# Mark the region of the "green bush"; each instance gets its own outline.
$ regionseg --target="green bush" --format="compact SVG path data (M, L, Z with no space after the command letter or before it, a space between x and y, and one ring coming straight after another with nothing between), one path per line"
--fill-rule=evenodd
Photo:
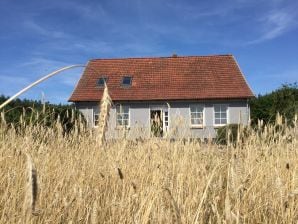
M217 129L217 133L216 138L215 140L217 144L221 144L225 145L229 142L228 141L233 144L235 144L237 141L238 129L240 132L241 142L243 139L244 134L245 136L246 130L246 129L241 126L237 124L230 124L225 126L224 126ZM239 128L241 128L244 130L239 130Z
M252 125L256 127L258 120L263 120L265 124L274 124L277 113L278 113L287 119L287 125L293 125L295 116L298 112L298 86L296 82L292 84L286 84L271 93L263 95L259 95L259 96L251 100L250 105L251 109L251 113Z

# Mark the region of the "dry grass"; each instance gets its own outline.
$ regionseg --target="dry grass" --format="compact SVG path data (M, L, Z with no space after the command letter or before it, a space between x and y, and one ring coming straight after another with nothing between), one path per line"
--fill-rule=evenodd
M262 133L253 132L246 140L244 144L239 144L235 147L231 146L220 147L213 144L170 142L165 140L155 139L141 143L120 141L106 144L106 150L98 149L98 133L88 132L79 134L75 129L69 136L63 136L58 124L56 129L45 129L40 126L24 126L25 134L20 135L12 128L7 130L4 123L0 129L0 223L298 223L298 167L297 126L293 128L285 128L283 134L275 132L274 127L266 127ZM32 178L37 172L37 184ZM24 205L29 196L30 202L25 208ZM29 208L34 214L26 212ZM31 156L26 158L26 153Z

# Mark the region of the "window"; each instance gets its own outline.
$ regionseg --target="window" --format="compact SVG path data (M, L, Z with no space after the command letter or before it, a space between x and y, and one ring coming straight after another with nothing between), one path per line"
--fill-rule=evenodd
M99 117L100 117L99 113L94 113L94 120L93 118L94 122L94 126L97 127L98 127L99 121Z
M119 126L129 126L129 108L130 107L126 106L119 104L120 105L116 105L116 125Z
M108 79L107 77L100 77L97 81L97 86L102 87L104 87L104 84L107 83Z
M164 113L164 117L165 127L168 128L169 124L169 120L168 111L165 111Z
M203 118L204 106L202 105L191 105L190 108L190 114L191 122L191 126L195 126L202 127L203 125Z
M132 77L128 76L124 76L122 80L122 85L127 87L131 86L132 81Z
M214 123L216 126L220 126L225 125L228 123L227 119L228 119L227 117L228 107L227 105L217 104L219 105L214 105Z

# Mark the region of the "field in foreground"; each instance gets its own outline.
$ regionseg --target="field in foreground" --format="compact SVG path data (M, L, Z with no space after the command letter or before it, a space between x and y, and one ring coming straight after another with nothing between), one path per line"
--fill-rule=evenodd
M79 134L75 131L65 138L58 129L45 129L39 127L27 127L19 134L13 129L0 128L0 223L298 223L298 161L297 126L293 128L284 127L283 134L275 132L274 128L265 129L258 135L254 132L246 138L243 144L223 146L190 142L173 142L155 139L139 143L122 140L115 143L109 143L104 149L99 147L94 133Z

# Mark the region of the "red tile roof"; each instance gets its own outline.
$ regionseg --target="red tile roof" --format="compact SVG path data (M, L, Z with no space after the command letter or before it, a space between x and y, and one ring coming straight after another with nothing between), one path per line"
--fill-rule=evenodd
M216 55L212 56L196 56L141 58L103 59L90 60L72 95L69 100L74 102L79 101L100 101L104 89L97 86L97 80L103 76L108 77L107 84L111 98L115 101L122 100L173 100L218 99L243 98L248 98L253 97L253 94L240 70L236 61L232 55ZM121 86L122 77L128 75L132 76L132 86L128 88Z

